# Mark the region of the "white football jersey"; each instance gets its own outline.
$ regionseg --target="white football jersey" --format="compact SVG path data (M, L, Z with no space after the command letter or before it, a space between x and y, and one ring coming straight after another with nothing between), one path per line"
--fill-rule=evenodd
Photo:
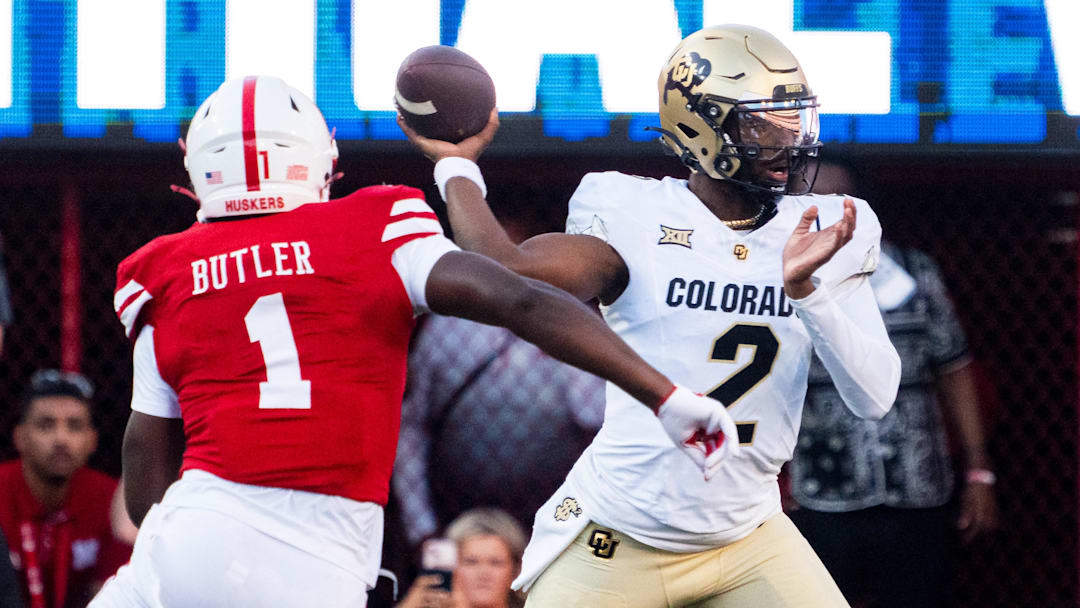
M589 234L606 241L617 251L629 269L629 285L614 303L601 309L607 322L636 352L675 382L724 402L738 425L741 451L725 461L719 473L706 483L700 469L672 444L654 413L608 382L605 423L569 476L591 519L660 549L691 552L736 541L781 509L777 477L783 463L791 458L798 433L812 347L810 338L782 289L782 249L805 210L813 204L819 207L819 221L811 230L828 227L843 217L843 196L786 197L778 203L778 214L756 231L733 231L716 218L688 188L687 181L670 178L655 180L611 172L586 175L570 201L567 232ZM862 281L877 265L880 236L879 221L865 201L857 200L857 228L851 241L814 275L840 300L854 282Z

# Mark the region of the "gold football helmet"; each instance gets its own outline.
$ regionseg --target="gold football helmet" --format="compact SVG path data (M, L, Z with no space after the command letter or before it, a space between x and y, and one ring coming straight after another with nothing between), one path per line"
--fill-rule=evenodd
M694 172L702 171L714 179L732 180L756 190L764 190L777 194L805 194L811 190L816 173L819 152L817 102L796 58L778 39L764 30L744 25L723 25L703 29L685 38L677 47L665 65L658 80L661 140Z

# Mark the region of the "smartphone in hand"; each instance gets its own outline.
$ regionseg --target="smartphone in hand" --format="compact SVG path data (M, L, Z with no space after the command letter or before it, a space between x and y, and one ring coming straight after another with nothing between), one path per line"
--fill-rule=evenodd
M437 587L450 591L453 571L457 563L457 546L455 542L449 539L441 538L433 538L424 542L421 547L421 575L439 575L443 581Z

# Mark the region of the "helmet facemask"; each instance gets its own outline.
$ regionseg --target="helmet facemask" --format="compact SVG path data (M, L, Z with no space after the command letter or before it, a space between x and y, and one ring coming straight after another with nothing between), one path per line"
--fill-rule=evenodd
M778 195L802 195L810 192L816 179L821 144L818 140L818 120L816 99L811 97L784 101L756 100L734 103L720 126L710 118L707 110L703 117L722 141L713 160L717 172L726 178L752 189L762 189Z

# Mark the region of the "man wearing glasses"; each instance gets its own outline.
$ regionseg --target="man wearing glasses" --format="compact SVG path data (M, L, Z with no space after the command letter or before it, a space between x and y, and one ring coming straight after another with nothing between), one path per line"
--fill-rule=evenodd
M97 434L91 409L93 386L80 374L45 369L32 375L30 386L23 399L13 439L20 458L0 465L0 525L8 544L25 606L32 608L54 608L85 605L105 580L129 558L130 548L113 536L109 513L117 481L84 465L97 447Z

